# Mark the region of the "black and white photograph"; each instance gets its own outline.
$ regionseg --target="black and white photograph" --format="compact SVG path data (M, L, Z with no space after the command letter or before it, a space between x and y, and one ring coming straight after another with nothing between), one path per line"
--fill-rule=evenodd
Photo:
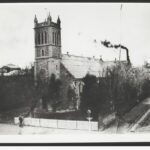
M30 135L36 135L42 141L42 135L53 136L49 142L54 142L58 135L68 135L67 140L59 137L58 142L66 141L79 142L86 140L81 140L81 136L89 137L94 142L108 142L114 136L122 136L126 135L126 140L135 140L137 137L144 141L144 134L150 143L150 3L62 3L0 3L0 103L0 137L12 135L19 135L20 138ZM115 142L124 141L123 138L114 139ZM9 142L14 140L14 138L10 138ZM35 138L28 138L29 141ZM108 136L107 139L102 137ZM92 136L96 136L95 140ZM1 142L4 142L5 137Z

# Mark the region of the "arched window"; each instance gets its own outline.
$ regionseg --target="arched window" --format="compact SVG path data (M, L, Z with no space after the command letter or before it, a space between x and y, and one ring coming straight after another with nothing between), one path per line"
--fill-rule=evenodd
M44 56L44 50L42 50L42 56Z
M54 43L54 32L52 33L53 35L52 39L53 37L53 45Z
M58 32L57 35L57 46L59 44L58 41L59 41L58 36Z
M47 33L45 31L45 43L47 43Z
M56 36L56 32L55 34L55 46L57 42Z
M40 44L40 33L38 33L38 44Z
M56 33L56 45L58 45L58 41L57 37L58 33Z
M44 37L43 32L41 33L42 39L42 45L44 42Z

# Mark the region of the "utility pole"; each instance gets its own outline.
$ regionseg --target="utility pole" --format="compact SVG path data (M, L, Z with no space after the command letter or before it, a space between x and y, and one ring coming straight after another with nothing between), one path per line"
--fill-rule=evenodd
M120 44L121 46L122 38L122 10L123 4L121 4L120 9ZM121 55L121 48L120 46L119 57L119 61L120 63Z

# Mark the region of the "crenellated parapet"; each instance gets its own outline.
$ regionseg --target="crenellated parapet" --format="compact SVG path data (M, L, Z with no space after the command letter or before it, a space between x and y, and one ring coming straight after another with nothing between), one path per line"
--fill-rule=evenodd
M39 23L36 15L35 14L34 23L34 27L37 28L50 26L53 27L60 28L61 24L61 22L59 16L58 17L57 22L53 22L52 19L51 14L50 16L50 12L48 16L45 20L45 21Z

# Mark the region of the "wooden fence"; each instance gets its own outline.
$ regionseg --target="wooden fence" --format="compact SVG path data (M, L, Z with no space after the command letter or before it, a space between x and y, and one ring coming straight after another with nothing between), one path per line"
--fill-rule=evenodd
M87 130L98 131L98 122L91 121L90 123L87 121L80 121L64 120L49 119L45 119L31 118L24 118L23 124L27 126L45 127L52 128L62 129L66 129L83 130ZM20 118L16 117L14 119L15 124L19 124L19 119Z

